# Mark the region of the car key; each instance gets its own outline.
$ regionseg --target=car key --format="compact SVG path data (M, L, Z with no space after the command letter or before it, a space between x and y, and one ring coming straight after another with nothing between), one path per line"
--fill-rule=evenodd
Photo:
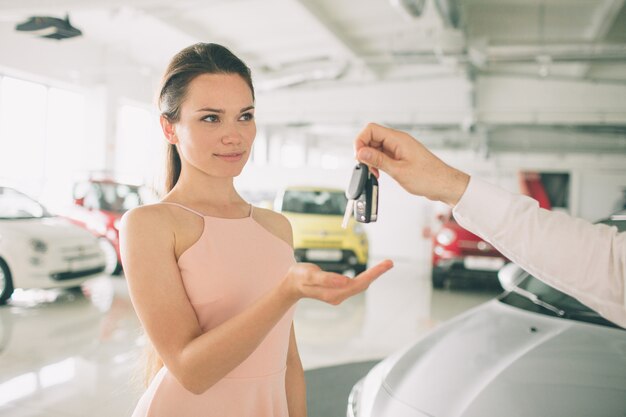
M378 204L378 182L376 177L370 172L368 172L363 191L360 196L356 201L354 211L355 218L358 222L365 223L375 222L377 220Z
M377 217L378 197L378 183L376 177L370 173L367 165L360 163L354 167L352 175L346 194L348 201L342 224L342 228L346 228L350 217L353 212L357 221L365 223L376 221Z
M355 200L359 198L363 192L364 187L367 179L367 165L360 163L355 166L353 170L349 185L345 193L348 200L345 211L342 226L345 230L347 226L350 216L352 215L355 204Z

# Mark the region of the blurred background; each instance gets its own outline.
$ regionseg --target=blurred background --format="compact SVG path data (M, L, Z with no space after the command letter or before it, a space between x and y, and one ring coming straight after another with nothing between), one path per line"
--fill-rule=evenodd
M448 163L509 190L535 197L544 208L563 211L594 222L624 210L626 202L626 9L624 0L186 0L176 2L161 0L0 0L0 303L0 416L128 416L142 390L134 377L141 366L142 332L129 300L119 256L118 225L120 216L129 208L158 201L164 176L164 143L154 102L159 79L172 55L195 42L216 42L228 47L251 67L256 90L257 136L252 157L236 184L243 196L253 204L283 212L294 225L296 258L351 275L382 259L393 258L397 267L364 294L334 308L315 302L300 302L295 323L305 370L381 359L420 338L439 324L501 293L496 272L508 261L487 243L456 225L447 207L408 195L384 174L380 179L379 221L339 228L346 202L343 193L354 165L353 138L369 121L408 131Z

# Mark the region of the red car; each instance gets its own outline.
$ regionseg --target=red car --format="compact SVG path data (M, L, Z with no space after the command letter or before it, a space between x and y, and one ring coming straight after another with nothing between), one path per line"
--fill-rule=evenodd
M432 283L434 288L443 288L447 280L487 280L497 283L497 272L508 260L487 242L463 228L456 222L450 213L440 216L442 224L438 231L433 234L432 269Z
M149 188L144 186L124 183L109 179L98 179L90 178L90 179L76 183L73 190L74 200L74 205L71 211L64 216L76 224L89 230L99 238L100 245L105 253L107 262L105 272L116 275L121 273L122 269L119 246L119 222L121 217L126 211L143 204L156 202L156 194Z

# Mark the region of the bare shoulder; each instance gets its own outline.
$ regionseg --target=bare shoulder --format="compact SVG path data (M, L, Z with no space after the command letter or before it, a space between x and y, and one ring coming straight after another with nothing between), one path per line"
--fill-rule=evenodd
M292 228L288 219L283 215L272 210L254 207L253 218L262 226L279 238L283 240L291 246L293 246Z
M173 226L172 217L167 207L159 204L152 204L137 207L128 211L122 216L121 223L120 232L126 234L133 234L138 233L144 236L149 235L162 235L165 233L171 233Z

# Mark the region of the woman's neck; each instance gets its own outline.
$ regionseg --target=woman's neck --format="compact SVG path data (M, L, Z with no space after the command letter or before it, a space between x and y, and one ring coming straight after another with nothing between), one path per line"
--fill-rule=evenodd
M227 210L246 204L234 187L233 177L213 177L203 173L194 173L186 175L184 169L174 187L165 198L166 200L171 199L183 203L193 204L204 207L210 207L220 210Z

